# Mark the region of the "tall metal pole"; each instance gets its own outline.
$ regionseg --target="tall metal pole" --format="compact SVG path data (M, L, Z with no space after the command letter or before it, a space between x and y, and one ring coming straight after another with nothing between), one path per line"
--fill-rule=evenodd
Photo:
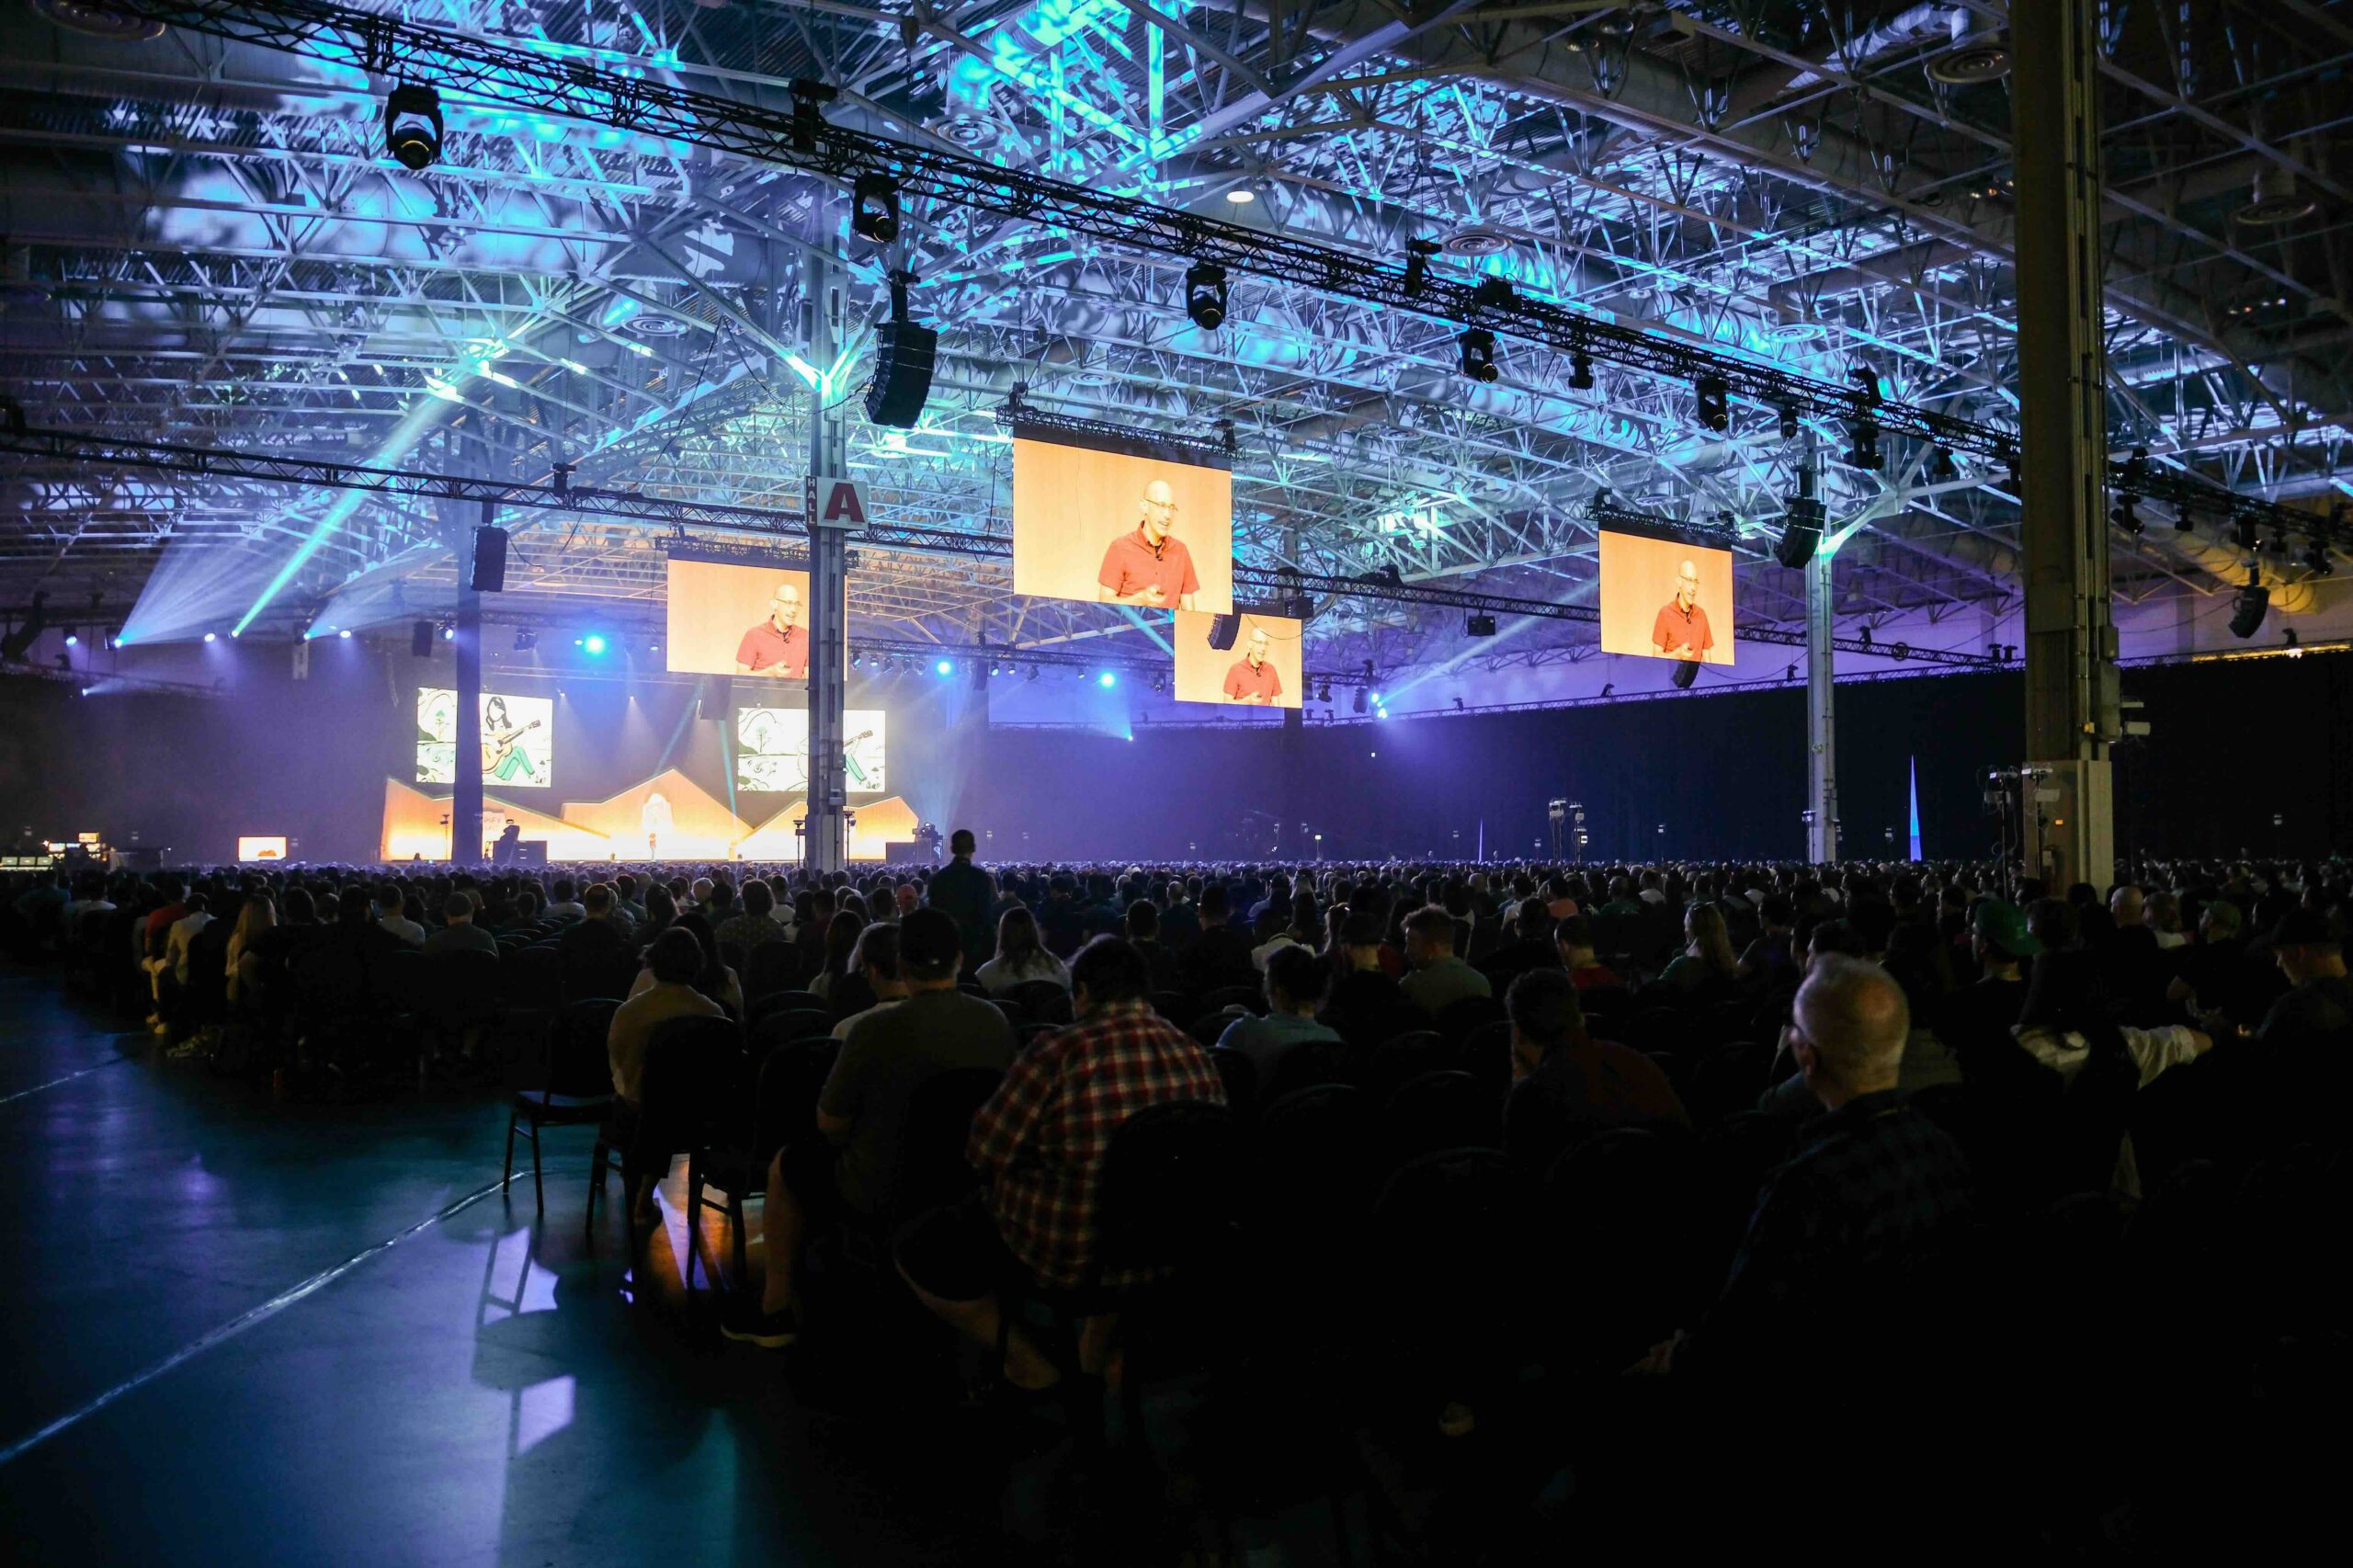
M2057 800L2025 812L2027 872L2058 887L2084 881L2104 891L2113 875L2113 805L2109 743L2120 732L2104 499L2106 446L2097 55L2091 0L2040 0L2012 8L2021 454L2021 543L2025 574L2026 745L2031 766L2048 768Z
M804 867L825 873L844 869L847 859L847 785L843 759L845 733L847 539L841 528L812 527L809 687L809 744ZM804 251L803 297L809 364L829 371L842 341L844 300L841 267L836 259L813 248ZM808 455L810 475L835 477L847 474L846 437L842 416L826 406L835 394L829 373L813 389Z
M1835 678L1833 557L1817 550L1804 565L1807 619L1806 677L1808 768L1807 857L1810 861L1821 865L1837 860L1837 806L1835 722Z
M455 748L450 820L452 866L479 865L483 843L482 672L481 596L472 586L472 568L473 531L461 526L450 531L456 562L457 597L455 625ZM495 504L485 501L482 506L483 526L490 526L495 515Z

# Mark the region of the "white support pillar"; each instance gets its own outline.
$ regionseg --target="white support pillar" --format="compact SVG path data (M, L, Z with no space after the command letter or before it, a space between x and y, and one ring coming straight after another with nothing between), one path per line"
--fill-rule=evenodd
M844 869L847 861L847 783L843 760L847 669L847 578L848 541L843 529L813 526L809 529L811 559L808 769L803 864L810 870L827 872ZM804 253L803 294L808 363L821 369L832 367L843 337L843 271L836 258L813 248ZM846 435L841 415L826 407L832 386L828 379L811 390L808 459L811 476L838 477L847 474Z

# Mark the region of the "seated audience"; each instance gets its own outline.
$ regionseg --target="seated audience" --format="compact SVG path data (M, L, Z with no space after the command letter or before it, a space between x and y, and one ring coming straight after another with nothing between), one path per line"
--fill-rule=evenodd
M1068 990L1072 981L1068 967L1043 945L1038 921L1025 906L1007 910L998 920L995 954L979 966L973 976L991 995L1005 995L1019 985L1037 981L1050 982Z
M443 926L426 938L423 950L429 956L454 951L474 951L497 956L499 950L496 937L475 923L473 896L465 891L454 891L444 896L439 906Z
M1269 956L1264 986L1269 1012L1263 1017L1242 1016L1223 1028L1217 1044L1238 1051L1250 1060L1261 1085L1271 1080L1283 1056L1299 1044L1312 1041L1340 1042L1341 1036L1317 1018L1331 981L1327 966L1311 949L1294 942Z
M1406 1001L1434 1018L1450 1004L1471 997L1492 997L1493 992L1487 978L1456 955L1457 928L1453 917L1442 907L1431 903L1415 911L1404 920L1411 971L1399 983L1399 991Z

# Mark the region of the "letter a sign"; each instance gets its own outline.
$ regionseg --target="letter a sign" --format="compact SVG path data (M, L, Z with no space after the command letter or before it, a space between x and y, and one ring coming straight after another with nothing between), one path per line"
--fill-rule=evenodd
M812 474L808 479L805 495L807 518L812 528L828 528L862 532L868 528L869 517L866 494L860 483L846 477Z

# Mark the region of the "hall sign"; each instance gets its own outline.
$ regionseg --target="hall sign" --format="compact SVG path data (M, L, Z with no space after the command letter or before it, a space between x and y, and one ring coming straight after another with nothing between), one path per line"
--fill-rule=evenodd
M868 499L862 483L847 477L812 474L806 481L805 513L811 527L862 531L869 527Z

